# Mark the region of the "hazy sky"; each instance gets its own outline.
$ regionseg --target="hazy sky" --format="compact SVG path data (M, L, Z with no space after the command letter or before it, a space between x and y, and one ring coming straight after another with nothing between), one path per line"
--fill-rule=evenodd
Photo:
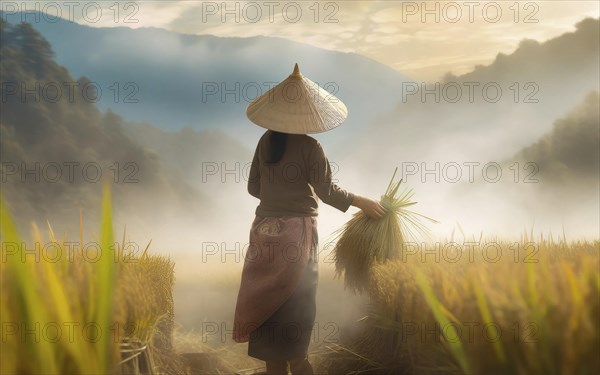
M186 0L182 1L120 1L118 8L113 1L91 1L65 2L45 1L28 3L5 1L2 5L2 10L9 11L16 8L23 11L23 4L29 9L37 8L49 14L59 14L66 18L94 26L158 27L189 34L209 34L221 36L248 36L265 35L282 37L328 49L358 53L388 65L416 79L437 80L448 70L456 74L468 72L476 65L490 63L498 52L511 53L524 37L543 41L573 29L576 22L587 16L597 18L599 14L599 2L594 0L576 1L397 1L206 1Z

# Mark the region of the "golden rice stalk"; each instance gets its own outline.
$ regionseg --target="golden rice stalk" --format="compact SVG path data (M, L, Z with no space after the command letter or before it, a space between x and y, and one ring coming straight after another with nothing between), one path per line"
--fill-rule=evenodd
M404 245L407 241L417 239L418 235L427 235L427 228L423 223L424 219L433 222L437 221L409 210L408 207L417 203L411 200L414 194L413 189L407 189L402 192L398 193L402 180L394 183L397 167L384 194L379 203L387 209L386 215L380 219L371 218L361 210L352 217L334 236L337 241L334 251L334 257L337 276L344 275L345 286L354 292L362 293L368 289L370 268L376 263L382 263L386 261L399 258Z

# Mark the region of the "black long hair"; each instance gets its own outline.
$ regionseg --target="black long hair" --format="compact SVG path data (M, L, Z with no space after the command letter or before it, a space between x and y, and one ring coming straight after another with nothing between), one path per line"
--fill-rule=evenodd
M286 148L287 138L287 134L275 131L270 131L268 144L267 151L267 163L278 163L281 159L284 153Z

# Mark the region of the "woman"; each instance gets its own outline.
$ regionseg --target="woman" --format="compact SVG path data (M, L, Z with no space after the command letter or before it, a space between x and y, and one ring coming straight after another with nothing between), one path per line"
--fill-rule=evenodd
M236 342L249 342L248 355L266 361L267 374L287 374L288 363L293 375L312 374L313 370L307 358L308 348L316 312L315 300L318 275L316 254L318 243L317 228L318 198L345 213L352 204L374 218L380 218L387 212L378 202L346 191L333 183L330 165L319 142L306 134L330 130L345 121L347 110L343 103L302 75L296 63L293 73L284 81L250 103L247 110L248 118L258 125L268 129L258 142L251 166L248 184L249 193L260 200L250 232L250 243L246 256L235 312L233 337Z

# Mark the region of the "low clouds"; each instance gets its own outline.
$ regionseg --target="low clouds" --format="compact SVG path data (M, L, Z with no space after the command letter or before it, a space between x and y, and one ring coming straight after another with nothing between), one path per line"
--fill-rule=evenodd
M116 22L113 3L84 1L78 3L75 21L95 27L159 27L186 34L247 37L263 35L276 36L322 48L361 54L392 67L416 79L436 80L449 71L459 75L468 72L474 64L488 64L498 52L511 53L523 38L545 40L571 30L573 24L583 17L598 17L599 2L591 1L561 2L557 1L531 2L518 2L516 8L513 2L418 1L275 2L271 11L267 2L176 1L162 2L136 1L123 3ZM102 4L104 17L95 22L88 22L81 12L89 3ZM133 14L134 22L125 23L125 17ZM40 9L53 1L42 1ZM457 56L450 62L446 56ZM256 19L257 8L262 16ZM302 14L297 18L298 8Z

